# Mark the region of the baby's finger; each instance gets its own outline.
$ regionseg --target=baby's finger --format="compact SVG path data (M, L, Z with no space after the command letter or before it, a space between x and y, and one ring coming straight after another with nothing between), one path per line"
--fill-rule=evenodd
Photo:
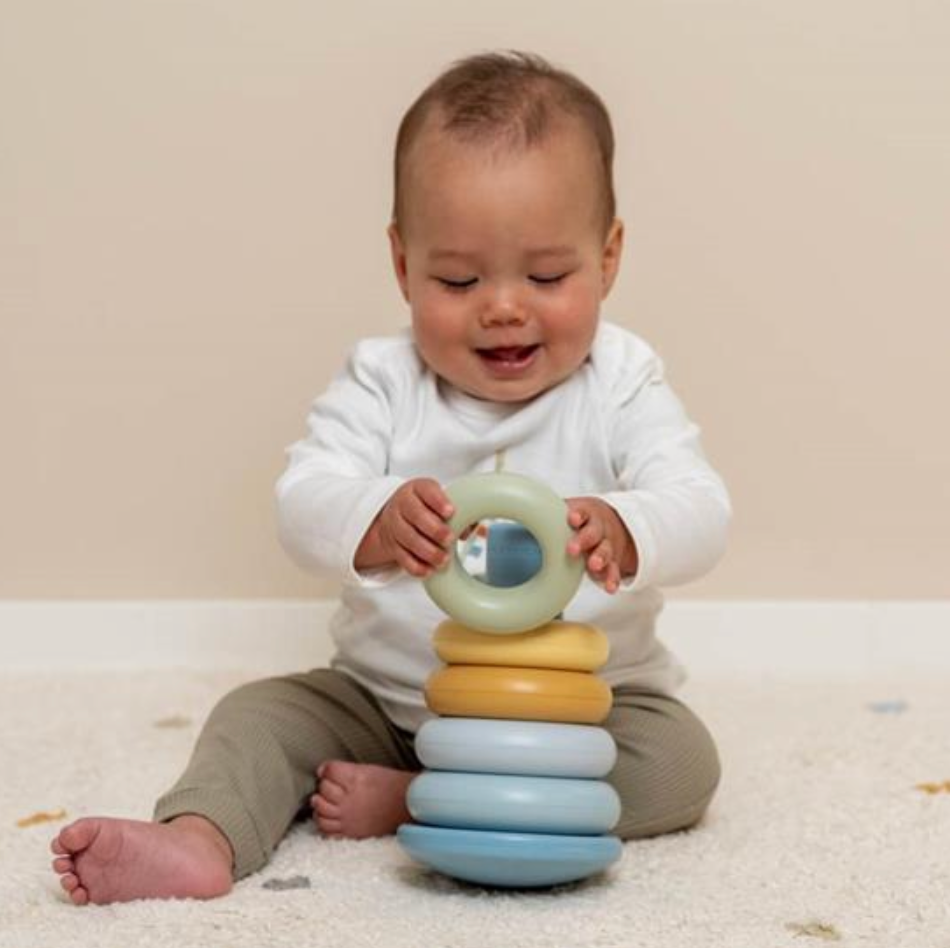
M587 563L590 570L594 573L601 574L613 561L613 553L611 544L608 539L603 539L596 547L588 558Z
M446 550L425 536L410 523L403 521L398 525L394 535L399 548L410 557L418 562L426 569L438 568L447 562L448 554Z
M426 478L415 481L415 495L440 518L447 519L454 514L454 507L440 484L433 479Z
M575 535L568 544L568 553L575 556L580 555L592 550L600 543L604 536L603 524L597 517L588 521Z
M421 496L414 494L406 498L405 502L400 511L402 517L409 525L423 536L436 544L446 548L453 538L451 529L448 525L424 500Z
M590 518L590 513L588 509L575 503L577 502L568 501L568 523L572 528L576 529L582 526Z
M401 568L414 577L423 579L428 577L432 572L432 567L427 563L421 561L403 547L397 547L395 558L396 564Z
M619 590L620 582L620 567L615 561L608 566L607 577L604 583L604 589L609 594L614 594Z

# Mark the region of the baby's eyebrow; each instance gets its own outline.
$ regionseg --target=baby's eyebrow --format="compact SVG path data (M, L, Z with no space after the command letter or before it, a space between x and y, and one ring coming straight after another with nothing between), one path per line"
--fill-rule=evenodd
M428 257L431 261L435 261L449 259L461 259L465 260L472 259L477 255L458 250L450 249L433 249L428 252Z
M531 259L540 257L569 256L575 253L575 247L568 245L553 245L528 249L525 253L525 257ZM465 260L472 260L477 258L477 254L454 249L442 248L429 250L428 257L430 261L450 260L454 259Z
M529 250L525 253L527 257L558 256L568 256L575 253L575 247L568 245L556 245L554 246L542 247Z

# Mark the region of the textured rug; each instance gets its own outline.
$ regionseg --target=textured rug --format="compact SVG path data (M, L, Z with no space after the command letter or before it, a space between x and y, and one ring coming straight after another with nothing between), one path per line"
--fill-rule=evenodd
M0 948L148 946L291 946L505 948L612 946L662 948L805 948L828 943L879 948L950 948L950 685L926 676L860 681L709 680L689 686L682 695L708 723L718 740L724 764L723 785L703 825L686 833L626 845L622 863L598 879L545 891L514 893L457 883L411 863L393 839L344 842L321 840L306 823L294 828L267 869L239 884L229 896L210 902L143 902L79 909L67 902L49 866L48 840L67 819L96 814L148 818L152 800L183 767L203 718L219 695L249 676L230 674L146 673L0 677Z

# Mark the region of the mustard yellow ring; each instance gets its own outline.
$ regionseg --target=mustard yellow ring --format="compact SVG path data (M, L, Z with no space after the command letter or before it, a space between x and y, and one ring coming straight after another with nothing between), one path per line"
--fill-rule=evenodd
M451 620L445 620L437 628L433 638L434 648L440 659L447 664L514 666L592 672L604 665L609 655L609 640L605 633L591 625L557 620L525 632L501 636L479 632Z
M451 716L511 719L586 724L599 724L609 713L612 702L611 690L603 680L589 673L559 670L490 666L450 665L433 674L426 683L425 694L428 707L438 715Z

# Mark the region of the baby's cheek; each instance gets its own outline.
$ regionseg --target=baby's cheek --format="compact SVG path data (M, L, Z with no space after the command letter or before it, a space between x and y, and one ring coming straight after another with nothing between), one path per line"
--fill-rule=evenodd
M546 319L550 342L556 342L566 351L576 356L578 364L586 357L590 350L597 327L599 308L598 301L582 289L565 290L557 295L556 299L549 301L546 311Z

